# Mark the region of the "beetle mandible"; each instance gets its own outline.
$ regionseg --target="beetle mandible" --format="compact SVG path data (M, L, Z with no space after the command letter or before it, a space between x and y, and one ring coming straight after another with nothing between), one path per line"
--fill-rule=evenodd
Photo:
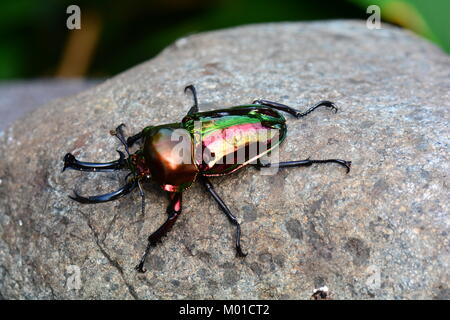
M197 94L194 86L190 85L185 88L185 92L190 91L195 102L181 122L154 126L147 126L140 132L126 139L123 131L124 123L111 132L123 145L128 157L122 152L118 150L120 158L115 161L104 163L85 162L77 160L70 152L65 155L63 171L68 168L81 171L106 172L121 170L129 170L126 184L116 191L102 195L83 197L75 192L70 198L81 203L100 203L115 200L138 188L142 201L142 212L146 211L144 195L141 183L151 180L155 181L168 193L169 203L167 210L168 218L157 230L148 237L148 243L144 253L135 269L140 272L145 272L144 263L149 252L172 227L182 211L182 193L197 180L201 182L236 229L235 245L237 256L246 257L240 245L240 223L217 193L208 177L228 175L250 164L258 168L310 166L315 163L336 163L345 167L350 172L351 161L336 159L315 160L309 159L275 163L264 163L260 160L285 140L287 132L286 120L279 111L288 113L297 118L302 118L321 106L327 107L337 112L337 108L333 102L321 101L303 112L282 104L266 100L256 100L249 104L211 111L199 112ZM174 133L181 129L188 133L189 161L179 161L173 151L180 141L173 138ZM129 149L136 143L140 143L138 150L130 155ZM272 132L267 135L260 135L260 130ZM238 154L243 155L240 160L233 156ZM249 151L254 145L253 153ZM205 152L210 156L204 157Z

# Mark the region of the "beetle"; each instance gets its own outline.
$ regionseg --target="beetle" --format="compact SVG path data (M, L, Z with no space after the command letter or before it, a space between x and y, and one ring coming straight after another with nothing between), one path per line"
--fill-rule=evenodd
M182 193L196 181L200 181L232 224L236 227L235 245L237 257L246 257L241 247L240 240L241 231L239 222L225 203L216 192L209 178L231 174L242 168L250 165L259 168L310 166L315 163L337 163L350 171L351 161L336 159L314 160L310 159L273 163L262 161L263 156L268 156L285 140L287 133L286 120L280 111L288 113L297 118L302 118L322 106L337 111L336 105L329 101L321 101L303 112L280 103L258 99L252 103L219 110L200 112L198 106L197 92L192 84L185 88L184 93L191 92L193 99L193 105L181 122L146 127L140 132L126 139L123 131L124 123L110 132L121 142L128 157L118 149L119 160L103 163L78 161L70 152L65 155L63 170L69 169L92 172L108 172L128 169L126 184L116 191L101 195L84 197L75 192L71 199L84 204L100 203L115 200L138 188L142 199L141 208L145 212L145 198L141 183L155 180L168 195L167 220L154 232L149 236L146 249L135 269L143 274L146 270L144 264L150 251L173 226L182 211ZM179 136L175 137L181 131L185 133L185 147L182 162L175 151L180 141ZM128 150L135 144L140 144L139 148L133 154Z

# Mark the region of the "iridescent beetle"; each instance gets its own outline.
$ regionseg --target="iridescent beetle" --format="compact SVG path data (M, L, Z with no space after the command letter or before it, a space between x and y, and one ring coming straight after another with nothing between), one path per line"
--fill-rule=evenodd
M107 172L126 169L130 171L126 184L115 192L96 196L83 197L76 193L69 197L81 203L100 203L115 200L138 187L142 200L142 211L145 211L145 201L141 183L150 180L156 181L168 194L169 204L167 208L168 218L156 231L149 236L146 249L136 269L140 272L145 272L144 263L149 252L172 227L182 210L182 193L197 180L201 182L236 229L235 247L238 256L242 257L246 256L240 245L240 224L214 189L208 177L228 175L247 165L252 165L258 168L309 166L315 163L336 163L345 167L349 173L351 162L338 159L314 160L309 159L275 163L263 163L260 158L272 151L285 139L287 132L286 120L277 110L289 113L297 118L303 117L322 106L330 108L337 112L336 106L331 101L322 101L303 112L282 104L265 100L256 100L251 104L199 113L197 95L193 85L185 87L185 92L191 91L194 102L188 113L180 123L175 123L146 127L139 133L126 139L123 132L123 123L110 133L117 137L124 146L128 159L119 149L120 160L104 163L79 162L71 153L65 154L63 171L68 168L83 171ZM207 151L211 158L192 156L190 161L180 161L174 158L173 150L180 141L173 138L175 130L185 129L190 138L189 144L192 150L199 148L203 155ZM262 142L259 135L254 134L261 128L277 132L277 140L270 134ZM238 153L244 149L244 161L217 161L223 160L232 153ZM261 142L266 145L263 151L258 149L252 156L248 150L252 144ZM129 148L140 141L140 147L134 154L129 154Z

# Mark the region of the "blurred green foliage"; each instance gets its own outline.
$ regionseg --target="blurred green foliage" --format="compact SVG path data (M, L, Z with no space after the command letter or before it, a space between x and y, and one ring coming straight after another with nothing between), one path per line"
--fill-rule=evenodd
M83 18L88 14L93 14L101 25L98 39L90 55L88 71L82 76L91 77L108 77L152 57L179 37L198 32L251 23L278 21L293 21L327 19L367 19L366 7L374 3L380 6L383 19L412 29L416 32L434 41L450 53L450 36L445 17L450 11L450 0L327 0L321 1L273 0L129 0L125 2L100 0L71 1L67 0L1 0L0 5L0 79L55 76L63 58L70 34L79 30L71 31L66 28L66 8L73 3L81 8L81 24L83 29Z
M450 53L450 29L448 17L450 13L450 0L351 0L363 8L366 8L370 5L377 5L381 8L382 18L392 23L395 23L403 27L408 28L421 35L433 41L447 52Z

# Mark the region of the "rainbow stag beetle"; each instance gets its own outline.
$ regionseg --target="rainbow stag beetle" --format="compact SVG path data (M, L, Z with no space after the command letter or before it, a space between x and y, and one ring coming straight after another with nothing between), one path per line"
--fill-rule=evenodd
M147 126L139 133L126 139L123 132L123 123L110 133L116 136L124 146L128 158L119 150L120 160L104 163L79 162L71 153L65 154L63 171L68 168L76 170L103 172L122 170L129 170L126 184L115 192L96 196L84 197L76 194L70 198L81 203L100 203L115 200L138 187L142 201L142 211L145 211L145 201L141 183L153 179L168 193L169 203L167 210L168 218L156 231L149 236L146 249L136 269L140 272L145 272L144 263L149 252L172 227L182 210L182 192L189 188L196 180L200 181L211 195L236 229L235 245L238 256L245 257L240 245L240 224L224 202L215 191L208 177L230 174L248 165L252 165L258 168L309 166L315 163L336 163L345 167L349 173L351 162L338 159L314 160L308 159L296 161L273 163L262 162L261 157L270 153L285 139L287 132L286 120L279 111L288 113L300 119L321 106L330 108L337 112L336 106L331 101L322 101L303 112L282 104L265 100L256 100L250 104L199 113L197 95L193 85L185 87L185 92L191 91L194 103L187 114L180 123L174 123L156 126ZM179 143L179 139L173 139L174 132L181 129L188 134L189 161L180 161L173 151ZM141 146L135 153L129 154L129 148L139 141ZM264 130L270 133L264 135L259 134ZM258 148L251 148L256 144Z

